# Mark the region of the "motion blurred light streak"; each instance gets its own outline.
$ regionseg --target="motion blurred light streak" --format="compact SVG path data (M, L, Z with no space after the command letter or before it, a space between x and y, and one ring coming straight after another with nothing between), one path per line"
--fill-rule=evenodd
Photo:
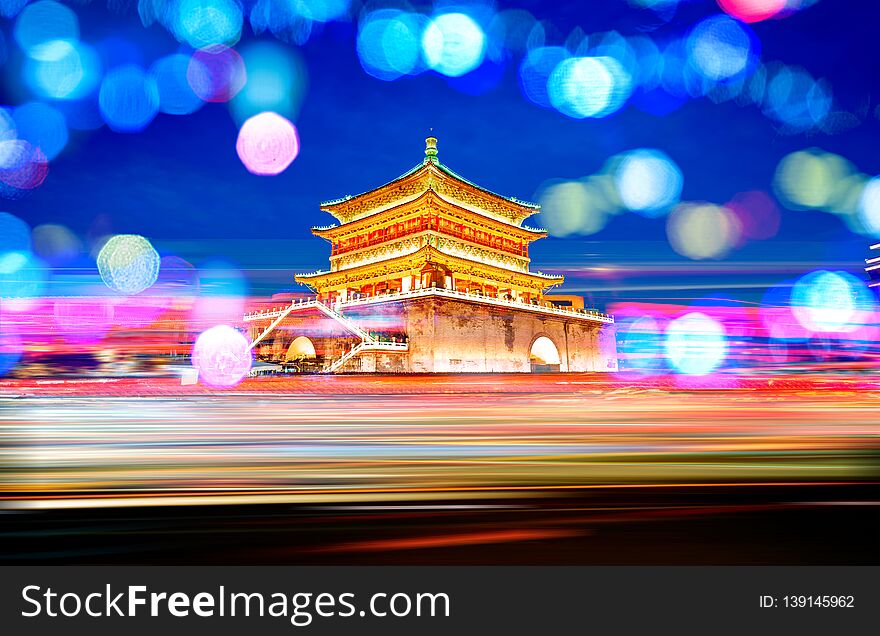
M612 487L616 485L808 483L877 479L879 426L873 415L877 392L840 390L833 408L821 393L776 389L727 391L712 389L686 395L637 391L622 383L617 390L559 394L474 394L467 401L456 395L382 396L352 395L333 401L304 397L279 397L170 400L35 398L17 401L15 410L0 401L0 458L15 469L0 477L3 507L33 505L53 507L58 493L73 498L64 506L96 505L94 496L122 498L121 505L143 505L143 496L160 497L166 505L218 502L213 498L236 495L236 502L299 501L398 501L400 491L424 500L441 491L453 500L477 491L514 491L538 493L543 488ZM847 423L839 423L840 406L847 408Z

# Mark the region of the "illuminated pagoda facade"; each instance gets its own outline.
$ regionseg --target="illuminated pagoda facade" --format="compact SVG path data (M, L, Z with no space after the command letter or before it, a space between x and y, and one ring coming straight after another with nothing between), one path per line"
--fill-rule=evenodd
M617 369L613 318L584 308L575 298L547 296L545 292L563 283L563 276L530 271L529 245L547 232L522 225L524 220L541 210L538 205L494 194L459 176L438 160L436 138L428 137L423 161L397 179L368 192L323 203L320 208L337 218L338 224L312 229L313 234L330 242L330 270L297 275L296 281L312 289L316 297L244 316L258 360L301 368L334 372L510 372L535 370L604 371Z

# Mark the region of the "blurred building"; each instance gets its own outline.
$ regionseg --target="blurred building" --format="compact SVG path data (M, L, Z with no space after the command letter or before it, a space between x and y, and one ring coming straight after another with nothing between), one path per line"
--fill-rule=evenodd
M436 138L427 138L424 160L400 177L369 192L322 203L321 208L335 217L339 223L311 231L331 244L330 270L297 275L295 280L311 288L317 296L274 309L252 312L244 317L259 361L282 362L301 370L322 370L334 372L526 372L531 370L608 371L617 369L613 318L597 311L584 309L583 299L575 296L547 296L545 292L563 283L563 276L530 270L529 243L546 236L545 231L524 226L523 221L539 211L539 205L497 195L461 177L438 160Z
M869 281L868 286L872 288L880 288L880 256L874 256L876 257L869 258L865 260L866 264L865 270L869 277ZM880 251L880 243L871 246L870 249Z

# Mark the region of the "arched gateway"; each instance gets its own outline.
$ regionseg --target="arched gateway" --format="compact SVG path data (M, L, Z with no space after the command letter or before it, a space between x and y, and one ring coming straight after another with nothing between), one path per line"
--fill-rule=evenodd
M311 340L304 336L299 336L293 340L286 353L285 357L285 361L298 361L316 358L316 350Z
M531 347L530 354L530 368L532 372L554 372L559 371L561 362L558 350L554 343L547 336L541 336L536 338Z

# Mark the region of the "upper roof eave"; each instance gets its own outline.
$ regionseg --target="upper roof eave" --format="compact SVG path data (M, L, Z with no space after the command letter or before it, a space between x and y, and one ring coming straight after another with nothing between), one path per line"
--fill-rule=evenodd
M541 210L540 204L521 200L515 197L506 197L485 188L465 178L451 169L434 157L426 157L423 161L396 178L382 185L356 195L348 195L336 199L324 201L319 204L321 210L333 214L335 208L347 202L364 196L392 185L417 173L421 170L433 166L440 171L458 181L496 198L520 207L530 212L521 218L525 219Z
M350 231L354 224L367 225L376 215L396 209L404 205L416 203L425 198L432 195L442 200L451 206L472 214L478 214L453 200L448 199L442 195L431 190L426 190L414 198L403 200L397 204L346 223L334 224L327 226L310 228L313 234L322 238L330 237L342 231ZM491 216L482 215L485 219L501 224L514 230L530 235L535 239L547 237L548 233L546 229L529 227L524 225L513 225Z
M319 206L321 210L329 212L332 211L327 208L333 208L352 199L355 199L387 187L416 173L427 165L427 159L401 175L382 185L356 195L349 195L339 198L320 202Z
M540 211L540 204L517 199L516 197L506 197L485 188L465 178L457 173L441 162L437 161L435 163L436 167L453 178L490 195L496 197L523 207L532 209L536 212Z

